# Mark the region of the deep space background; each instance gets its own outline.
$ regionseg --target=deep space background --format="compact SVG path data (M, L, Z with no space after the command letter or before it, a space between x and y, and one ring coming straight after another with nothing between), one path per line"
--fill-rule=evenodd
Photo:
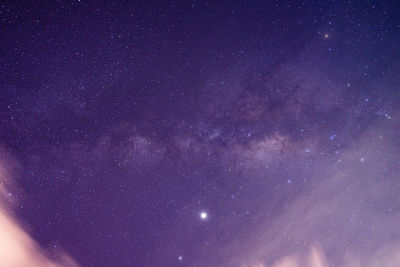
M400 1L94 1L0 1L0 191L3 215L12 219L14 226L24 233L23 256L27 249L33 258L25 259L33 266L209 266L285 267L308 266L396 267L400 265Z

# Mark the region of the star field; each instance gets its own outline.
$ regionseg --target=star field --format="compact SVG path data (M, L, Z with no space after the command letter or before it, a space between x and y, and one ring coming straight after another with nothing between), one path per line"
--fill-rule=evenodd
M394 1L97 1L0 2L0 219L11 218L0 231L23 233L23 266L146 266L261 266L265 267L330 266L399 266L400 234L398 227L400 215L400 3ZM5 249L11 241L4 241L0 244L0 265L11 266L13 261L1 261L9 253Z

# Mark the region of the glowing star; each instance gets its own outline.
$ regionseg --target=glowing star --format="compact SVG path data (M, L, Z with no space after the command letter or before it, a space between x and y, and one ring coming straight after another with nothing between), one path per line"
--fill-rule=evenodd
M329 34L327 33L326 32L323 36L325 40L326 39L329 38Z
M203 220L207 219L208 215L206 212L201 212L200 214L200 218Z
M183 259L183 257L182 256L178 256L178 261L182 261Z

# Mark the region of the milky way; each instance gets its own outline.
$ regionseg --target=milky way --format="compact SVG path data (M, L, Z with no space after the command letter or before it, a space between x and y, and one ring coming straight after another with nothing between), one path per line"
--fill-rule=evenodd
M400 266L400 4L396 1L163 1L80 1L44 1L6 2L0 4L0 228L0 266L174 266L321 267L336 266L365 267Z

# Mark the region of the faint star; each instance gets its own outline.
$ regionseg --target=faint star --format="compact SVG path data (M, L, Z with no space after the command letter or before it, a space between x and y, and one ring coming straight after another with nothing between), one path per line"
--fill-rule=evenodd
M326 39L329 38L329 34L327 33L326 32L323 36L325 40Z
M182 261L183 259L183 257L182 256L178 256L178 261Z
M364 158L360 158L360 161L363 162L366 160Z

